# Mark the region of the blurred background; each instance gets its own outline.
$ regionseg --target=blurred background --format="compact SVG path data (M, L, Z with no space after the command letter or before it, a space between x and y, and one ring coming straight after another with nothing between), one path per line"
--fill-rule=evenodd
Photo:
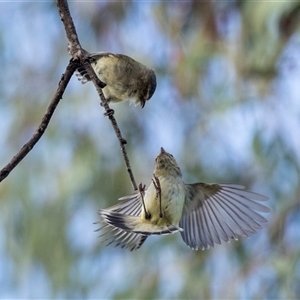
M186 246L179 235L149 238L140 250L133 252L102 245L96 232L97 209L113 205L119 197L133 192L117 140L92 84L82 85L73 77L43 137L29 154L0 185L0 298L16 298L181 299L205 298L268 299L297 299L300 293L300 184L300 1L244 1L70 1L69 6L82 46L90 52L107 51L126 54L156 70L158 84L155 94L143 110L128 103L111 105L122 132L128 142L127 149L137 183L150 184L155 158L161 146L174 155L182 169L185 182L220 182L241 184L250 189L268 196L272 213L265 216L270 220L258 234L204 251L193 251ZM44 1L0 2L0 65L2 72L0 87L0 163L2 168L32 135L38 126L69 60L66 37L55 3Z

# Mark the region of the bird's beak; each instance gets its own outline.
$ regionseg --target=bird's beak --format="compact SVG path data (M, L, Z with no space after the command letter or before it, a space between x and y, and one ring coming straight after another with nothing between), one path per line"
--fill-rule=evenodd
M162 154L166 152L162 146L161 149L161 154Z
M141 99L140 102L141 108L144 108L146 101L143 99Z

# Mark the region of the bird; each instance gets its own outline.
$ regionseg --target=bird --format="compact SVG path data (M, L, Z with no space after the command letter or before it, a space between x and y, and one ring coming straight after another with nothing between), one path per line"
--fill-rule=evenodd
M187 184L183 182L181 170L172 154L166 152L162 146L160 152L156 157L153 177L148 188L140 184L139 191L133 194L119 198L119 203L105 209L98 209L99 219L95 224L101 224L96 231L100 231L102 241L108 245L112 245L133 250L139 249L150 235L165 235L180 232L183 241L193 250L206 249L222 242L228 242L232 239L236 240L240 237L248 237L262 228L262 224L268 220L259 213L270 213L270 208L260 203L269 200L266 196L247 190L243 186L235 184L199 183Z
M108 52L89 53L89 52L83 49L83 51L85 58L91 65L97 76L106 86L102 89L105 97L108 102L114 102L112 103L128 100L136 104L140 104L143 109L146 103L153 95L156 89L156 77L155 72L151 69L128 56L123 54L116 54ZM78 70L76 74L78 78L83 84L91 80L83 65L76 69Z

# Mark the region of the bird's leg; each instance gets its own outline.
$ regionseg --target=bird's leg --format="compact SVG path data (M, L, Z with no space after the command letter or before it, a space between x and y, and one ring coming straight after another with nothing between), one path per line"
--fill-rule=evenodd
M159 215L161 219L163 216L162 209L161 192L161 187L159 179L153 174L153 177L152 181L156 190L157 194L156 193L156 198L160 199L159 200L159 207L160 211Z
M146 208L144 200L145 190L146 185L142 185L142 183L140 183L139 186L139 191L141 196L142 204L145 214L145 217L147 220L150 219L151 215L150 214L146 209Z
M106 111L104 114L104 116L108 116L109 117L113 116L115 112L114 111L114 110L109 107L107 109L106 104L109 104L110 103L110 99L106 99L104 96L104 98L106 102L104 103L100 102L100 106L104 107Z
M82 63L82 65L81 67L85 69L85 65L87 65L91 66L91 63L95 60L90 58L89 53L88 53L84 50L82 51L84 51L81 63ZM98 78L98 84L101 89L103 89L107 84L101 81L99 77L97 76ZM86 74L88 80L91 80L91 78L89 74ZM93 76L97 75L93 71L94 74L90 74ZM70 49L70 47L67 48Z

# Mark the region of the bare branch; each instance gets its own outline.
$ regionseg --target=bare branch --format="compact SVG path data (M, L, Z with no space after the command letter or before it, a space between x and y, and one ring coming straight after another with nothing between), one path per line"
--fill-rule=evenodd
M12 159L0 172L0 182L4 180L9 174L20 162L32 149L39 140L44 133L57 106L73 74L78 66L78 61L71 60L67 67L65 72L62 76L55 94L53 97L51 102L39 126L35 132L32 137L21 149Z
M57 0L57 4L60 16L62 21L65 28L66 34L69 44L69 51L74 59L79 59L81 64L83 65L88 75L95 86L101 101L101 105L105 108L105 114L109 119L112 125L120 144L121 149L128 173L133 186L134 190L138 190L133 174L128 156L125 148L126 140L122 136L121 132L116 120L113 115L114 111L110 108L108 103L103 94L102 89L105 85L96 75L88 60L85 59L86 51L83 50L79 42L75 27L69 10L67 0Z
M57 4L59 12L59 14L64 25L66 34L69 44L69 51L71 55L74 59L82 57L82 48L79 41L76 31L68 6L68 2L65 0L57 0Z

